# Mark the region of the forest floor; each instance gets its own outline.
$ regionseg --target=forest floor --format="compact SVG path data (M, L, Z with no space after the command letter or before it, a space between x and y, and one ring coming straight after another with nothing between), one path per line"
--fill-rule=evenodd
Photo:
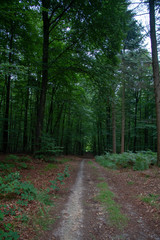
M20 234L20 240L27 240L35 239L44 240L118 240L122 239L127 240L160 240L160 169L155 167L149 169L144 171L134 171L130 169L125 169L113 170L105 168L96 163L94 159L81 158L70 156L64 157L71 160L62 164L58 164L55 168L47 167L47 163L37 161L33 161L31 169L19 170L22 176L22 180L30 181L37 188L44 189L48 186L49 180L54 180L59 172L63 172L67 164L69 167L70 176L65 179L63 185L59 186L58 190L52 192L54 205L49 208L49 213L45 214L40 204L34 201L23 207L29 220L25 223L21 223L8 214L6 221L14 222L14 227ZM16 199L2 199L1 204L6 204L9 206L16 206ZM41 214L37 211L41 208Z

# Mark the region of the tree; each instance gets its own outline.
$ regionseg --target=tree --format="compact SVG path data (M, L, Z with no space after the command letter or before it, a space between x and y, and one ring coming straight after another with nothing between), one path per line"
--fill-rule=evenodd
M155 22L155 0L149 0L149 4L150 20L150 34L151 40L152 58L152 64L153 72L154 86L155 96L156 108L156 112L157 130L157 165L159 165L160 163L160 86L159 71L159 67L157 49L156 31Z

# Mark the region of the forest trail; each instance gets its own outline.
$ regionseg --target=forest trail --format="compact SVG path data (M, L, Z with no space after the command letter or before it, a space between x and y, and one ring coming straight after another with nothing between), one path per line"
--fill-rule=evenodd
M55 239L59 238L62 240L81 240L82 238L82 234L83 214L82 199L83 191L83 174L84 162L83 160L80 164L80 169L75 183L73 187L72 188L70 196L65 208L62 212L62 217L63 219L61 224L59 228L55 231L54 236L57 238Z
M56 224L54 224L47 238L44 239L55 240L127 240L160 240L160 235L159 224L155 223L151 217L150 213L146 211L145 207L143 205L139 205L139 201L133 197L135 190L125 183L123 177L118 172L107 169L104 168L91 159L85 159L80 162L76 180L72 187L67 201L63 206L59 219ZM108 207L100 202L97 197L101 191L98 185L107 182L109 186L107 194L114 193L114 197L115 207L118 207L122 216L110 216L110 211ZM126 223L122 222L126 217Z

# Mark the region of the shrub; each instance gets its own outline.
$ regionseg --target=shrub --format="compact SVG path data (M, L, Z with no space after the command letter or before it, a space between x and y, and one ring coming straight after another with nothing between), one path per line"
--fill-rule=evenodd
M63 147L56 146L54 138L51 135L47 134L43 134L43 136L41 138L41 146L40 150L35 152L35 157L38 158L44 159L44 156L49 155L58 155L63 152Z
M11 224L9 223L5 223L4 220L5 216L6 216L10 213L12 216L15 215L15 211L10 208L11 209L7 209L7 206L3 206L4 208L4 211L0 210L0 220L2 223L2 228L0 230L0 239L15 240L19 239L19 236L17 232L13 231L13 228ZM2 205L0 206L1 207L2 207Z
M56 179L49 182L51 183L50 188L52 188L53 190L57 190L55 191L59 190L59 186L58 181L62 186L64 183L64 179L70 176L68 168L68 166L66 166L63 173L58 173L56 178L54 178ZM48 193L50 190L51 189L48 189Z
M120 167L125 168L133 168L133 170L143 170L148 169L151 165L156 164L156 153L154 153L150 151L145 151L147 152L138 152L136 153L126 152L122 154L113 154L107 153L104 155L100 156L96 156L96 161L103 166L109 168L115 169Z
M11 171L15 166L15 164L11 164L10 162L10 164L6 163L1 163L0 166L0 170L3 171L7 172L11 172Z
M19 161L24 162L31 162L32 160L27 156L21 156L19 159Z
M35 199L36 197L37 190L36 189L33 185L27 182L21 182L20 180L20 176L19 172L17 172L9 174L3 178L0 178L0 190L2 197L12 197L19 195L23 201L24 200L30 201Z
M53 170L51 169L56 169L57 167L57 165L52 163L50 163L46 165L44 169L46 171Z

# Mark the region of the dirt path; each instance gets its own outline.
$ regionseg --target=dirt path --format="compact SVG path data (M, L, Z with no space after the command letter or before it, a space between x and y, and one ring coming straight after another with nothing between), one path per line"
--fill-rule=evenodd
M83 208L82 204L83 188L84 190L83 183L83 177L84 161L82 161L80 165L80 169L75 183L73 187L72 188L70 196L65 208L62 212L62 219L63 219L60 225L53 233L53 234L56 239L65 240L80 240L84 238L82 238L83 216Z
M126 184L126 174L104 169L92 160L84 160L80 162L78 174L75 182L71 189L71 191L67 202L61 212L59 221L53 226L48 238L46 239L53 240L53 239L60 240L123 240L160 240L160 216L157 220L152 213L146 211L146 206L142 205L138 205L139 203L135 195L137 194L136 190L136 186L132 188L132 187ZM101 181L107 182L111 191L115 193L115 201L120 206L122 214L126 215L128 220L127 225L121 229L117 228L115 225L111 224L108 213L96 198L99 192L97 185Z

